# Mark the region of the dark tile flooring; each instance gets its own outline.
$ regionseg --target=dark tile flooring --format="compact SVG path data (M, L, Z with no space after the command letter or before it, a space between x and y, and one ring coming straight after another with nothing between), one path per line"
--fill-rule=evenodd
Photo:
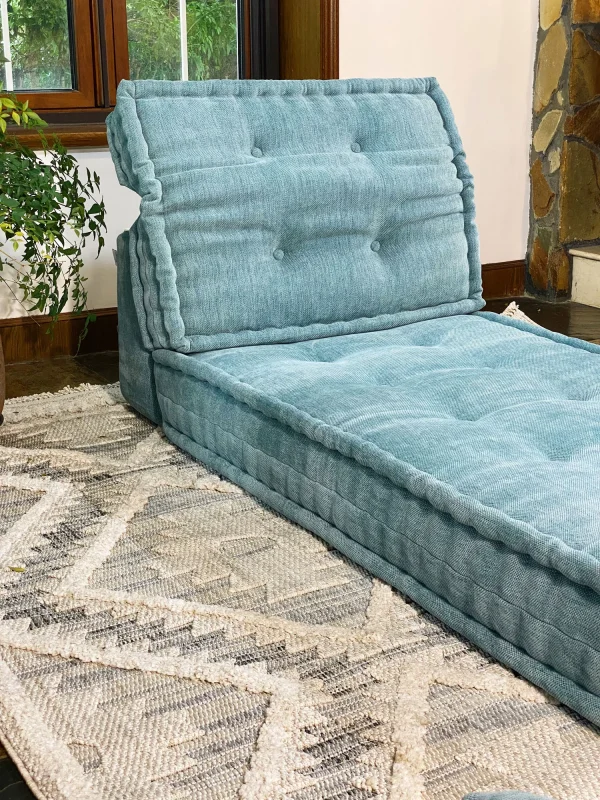
M0 800L34 800L34 796L25 783L16 767L9 758L0 744Z
M118 354L112 351L76 357L66 357L49 360L8 365L6 369L7 397L15 397L49 391L53 392L69 386L76 386L83 383L100 384L112 383L118 381ZM519 308L534 321L551 330L590 341L600 342L600 310L573 303L552 304L529 298L516 298ZM33 795L0 744L0 800L35 800ZM501 313L508 304L507 300L488 301L487 310Z
M514 299L520 309L536 323L552 331L593 342L600 342L600 309L571 302L559 303L550 303L524 297ZM509 301L502 299L487 301L486 310L501 313L506 307Z
M6 366L6 382L7 398L11 398L44 392L55 392L68 386L74 387L83 383L98 384L112 383L118 381L118 353L114 351L72 357L67 356L46 360L10 364Z

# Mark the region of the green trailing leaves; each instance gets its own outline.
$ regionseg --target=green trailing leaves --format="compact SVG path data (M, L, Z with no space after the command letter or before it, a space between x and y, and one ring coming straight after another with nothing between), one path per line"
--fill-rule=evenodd
M99 253L104 244L105 206L99 194L99 177L81 169L75 159L58 140L48 143L43 134L44 123L34 111L11 95L0 95L0 280L28 310L48 314L52 319L50 331L70 297L76 312L85 311L87 303L82 253L83 247L92 242ZM36 152L8 133L12 123L35 130L41 135L42 151ZM81 339L95 315L88 314Z

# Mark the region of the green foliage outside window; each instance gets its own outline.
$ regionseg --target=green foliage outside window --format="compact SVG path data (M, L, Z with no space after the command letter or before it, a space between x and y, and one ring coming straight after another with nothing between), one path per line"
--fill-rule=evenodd
M15 89L72 88L70 43L68 17L68 0L8 0L8 11L11 51ZM178 80L181 76L181 62L178 0L127 0L128 33L131 79L161 79ZM187 26L189 79L237 78L237 17L235 0L187 0Z
M72 87L70 42L69 33L67 0L8 0L8 16L13 76L15 89L55 89Z
M179 5L177 0L127 0L130 73L132 79L154 79L177 80L181 77L179 21ZM237 78L237 24L235 0L187 0L187 25L189 78L194 81L212 78Z

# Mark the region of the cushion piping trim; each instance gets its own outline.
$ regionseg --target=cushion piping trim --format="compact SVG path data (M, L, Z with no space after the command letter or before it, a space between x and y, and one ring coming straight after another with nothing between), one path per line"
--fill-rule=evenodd
M242 487L270 507L315 533L352 560L380 579L392 585L456 632L555 697L595 724L600 726L600 698L562 674L535 659L476 620L453 606L411 576L353 540L315 514L282 496L212 451L198 444L166 423L163 429L175 444L193 455L197 459Z
M297 432L372 469L418 497L425 500L438 510L448 513L459 522L475 527L481 535L493 540L498 540L515 551L525 553L544 566L550 567L576 583L586 585L600 593L600 578L599 561L589 554L576 550L550 534L543 533L530 524L510 517L506 512L487 506L435 477L392 455L378 446L300 410L290 404L268 395L219 368L168 350L153 351L155 361L213 385L254 409L287 425ZM490 521L497 523L501 529L491 533L486 527ZM528 325L526 331L544 337ZM514 533L515 526L524 539L517 538ZM593 351L600 353L600 346ZM448 506L455 503L453 510ZM570 344L576 348L580 345Z
M463 205L463 228L467 244L467 259L469 266L469 298L482 300L482 280L477 229L475 219L474 180L466 161L466 156L461 139L450 104L436 79L430 83L429 95L436 105L449 140L450 146L454 154L453 162L457 172L457 177L461 181L463 188L460 194Z
M315 95L332 96L336 95L389 94L425 94L438 84L435 77L421 78L355 78L336 80L326 80L310 79L300 81L282 79L265 82L246 79L226 80L215 79L200 81L125 80L120 83L118 89L118 96L134 97L140 100L154 99L158 97L197 98L220 97L259 97Z
M191 410L171 399L168 395L158 392L161 398L182 409L187 413L215 427L240 442L242 446L256 452L261 453L282 466L298 475L313 486L318 486L326 491L331 495L336 495L353 508L369 517L392 534L399 533L368 511L337 492L313 480L290 465L273 456L268 454L245 441L234 433L215 422ZM547 627L587 650L594 656L600 656L600 651L585 641L576 638L547 621L540 619L529 612L521 608L493 590L484 587L471 577L463 574L454 568L443 559L437 556L422 544L403 533L402 536L411 541L413 545L422 550L438 563L442 564L458 577L474 585L486 594L493 596L506 605L517 610L542 626ZM309 511L331 526L331 523L314 510ZM265 486L270 487L258 478L253 478ZM182 435L191 438L181 431L177 431ZM173 425L168 426L176 431ZM352 539L350 535L340 531ZM550 669L556 669L547 664ZM451 601L441 598L449 603ZM237 466L231 462L233 466Z
M347 334L372 332L404 326L415 321L413 317L418 314L420 321L428 319L474 313L483 307L485 303L481 298L468 297L449 303L444 303L439 305L401 311L393 314L384 314L371 317L361 317L348 320L337 320L329 323L315 322L302 326L284 327L268 326L258 329L248 329L210 334L192 334L188 337L190 353L212 351L241 346L251 346L259 344L273 344L333 337ZM277 331L280 335L276 341L266 343L260 334L267 331ZM247 340L241 345L238 341L239 336L244 336Z

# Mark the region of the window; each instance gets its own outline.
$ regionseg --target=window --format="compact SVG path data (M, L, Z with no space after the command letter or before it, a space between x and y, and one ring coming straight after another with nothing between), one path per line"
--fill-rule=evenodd
M217 3L201 0L126 0L130 76L134 79L153 78L171 80L201 80L213 78L236 78L238 74L237 53L237 12L235 0L221 0Z
M5 66L4 85L10 90L73 89L73 81L69 24L69 11L67 0L46 3L35 15L30 5L20 0L13 2L3 2L3 33L4 55L9 60Z
M203 80L213 78L278 77L279 62L278 51L278 0L110 0L0 0L0 12L2 51L7 63L0 63L0 80L4 88L29 101L63 137L77 136L73 144L96 143L87 139L95 132L105 139L104 120L116 101L116 88L121 79Z
M89 108L95 104L94 77L91 67L92 39L92 15L89 3L85 0L0 0L3 55L8 60L3 66L2 82L4 87L30 98L30 104L37 109L64 108Z

